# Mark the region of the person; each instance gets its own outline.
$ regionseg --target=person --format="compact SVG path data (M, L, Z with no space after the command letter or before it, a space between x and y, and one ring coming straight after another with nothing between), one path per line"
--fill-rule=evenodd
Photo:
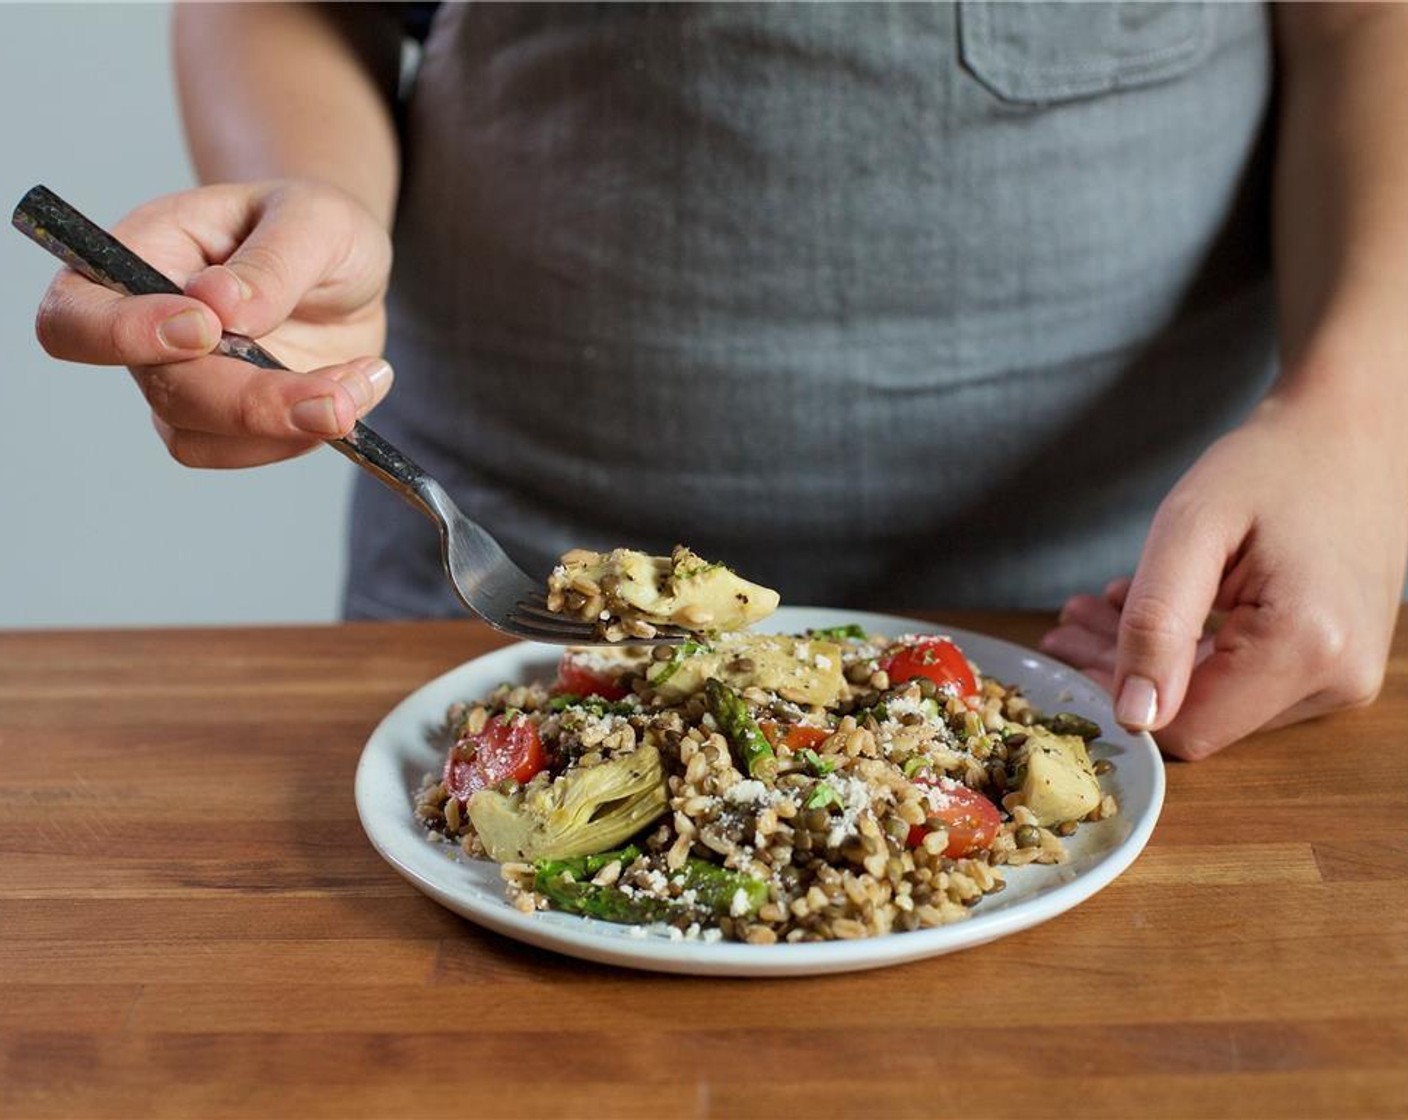
M434 12L414 80L403 65L404 20L426 6L196 5L176 8L174 32L181 103L201 186L140 206L115 232L183 286L184 296L118 297L64 271L44 296L36 330L55 357L130 367L172 457L192 467L248 467L303 453L379 406L375 425L429 468L532 571L569 547L687 543L800 601L892 607L1065 606L1042 646L1106 683L1125 727L1153 730L1172 756L1200 759L1260 729L1371 701L1381 685L1408 553L1408 152L1398 107L1408 100L1408 7L1068 4L930 5L445 5ZM355 617L452 612L432 532L390 494L359 478L347 612ZM254 335L300 374L263 371L210 354L221 329Z

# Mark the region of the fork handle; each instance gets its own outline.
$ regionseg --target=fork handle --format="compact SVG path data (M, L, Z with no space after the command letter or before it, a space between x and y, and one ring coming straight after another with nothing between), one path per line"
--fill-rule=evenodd
M39 185L31 188L19 202L12 217L12 224L30 239L89 280L123 295L183 294L180 287L45 186ZM376 432L358 420L347 436L326 441L329 445L385 483L434 519L431 494L434 484L420 466ZM248 336L225 332L215 350L219 353L265 369L285 370L289 369Z

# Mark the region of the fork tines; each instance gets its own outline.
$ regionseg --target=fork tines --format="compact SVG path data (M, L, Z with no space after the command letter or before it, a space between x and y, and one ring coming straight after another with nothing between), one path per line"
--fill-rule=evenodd
M531 593L518 601L510 612L508 620L523 636L546 642L577 645L606 645L615 646L675 644L688 637L688 633L676 627L657 627L657 634L649 639L631 636L618 640L604 640L595 624L575 619L547 609L545 597L540 593Z

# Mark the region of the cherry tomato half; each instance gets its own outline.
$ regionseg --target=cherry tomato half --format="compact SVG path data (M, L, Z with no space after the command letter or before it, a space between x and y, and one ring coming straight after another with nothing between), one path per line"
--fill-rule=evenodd
M928 824L912 826L907 841L909 847L918 847L932 827L943 827L948 832L948 843L943 854L950 858L958 858L990 847L996 838L1001 824L1000 810L985 795L951 778L942 777L934 781L916 777L915 782L925 792L928 805Z
M551 691L555 694L573 695L583 697L596 696L609 702L622 699L629 695L629 690L608 672L590 663L579 654L568 650L560 659L557 671L557 679Z
M511 717L502 714L491 717L479 734L465 736L449 751L442 779L450 793L463 803L482 789L495 787L509 778L524 783L545 767L546 757L535 723L520 714Z
M927 678L940 687L954 691L960 696L970 696L978 691L977 681L964 655L952 641L939 637L922 637L902 646L881 662L881 666L889 676L892 684L902 684L914 678Z
M795 753L805 749L816 749L832 735L833 731L826 728L797 724L791 724L784 726L773 721L764 720L759 723L760 730L773 746L784 745Z

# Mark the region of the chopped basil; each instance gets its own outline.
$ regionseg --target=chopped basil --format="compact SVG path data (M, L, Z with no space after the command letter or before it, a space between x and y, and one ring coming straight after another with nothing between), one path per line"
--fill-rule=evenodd
M821 782L816 785L804 804L805 809L813 809L824 808L832 804L841 805L841 801L835 790L825 782Z
M674 570L673 575L675 579L692 579L725 566L720 562L702 562L698 565L688 568L681 567Z
M834 760L823 758L810 748L804 748L798 753L808 767L818 776L824 776L836 770Z
M864 640L868 637L866 630L860 624L848 624L829 628L810 630L809 634L814 638L825 640L841 641L849 639Z

